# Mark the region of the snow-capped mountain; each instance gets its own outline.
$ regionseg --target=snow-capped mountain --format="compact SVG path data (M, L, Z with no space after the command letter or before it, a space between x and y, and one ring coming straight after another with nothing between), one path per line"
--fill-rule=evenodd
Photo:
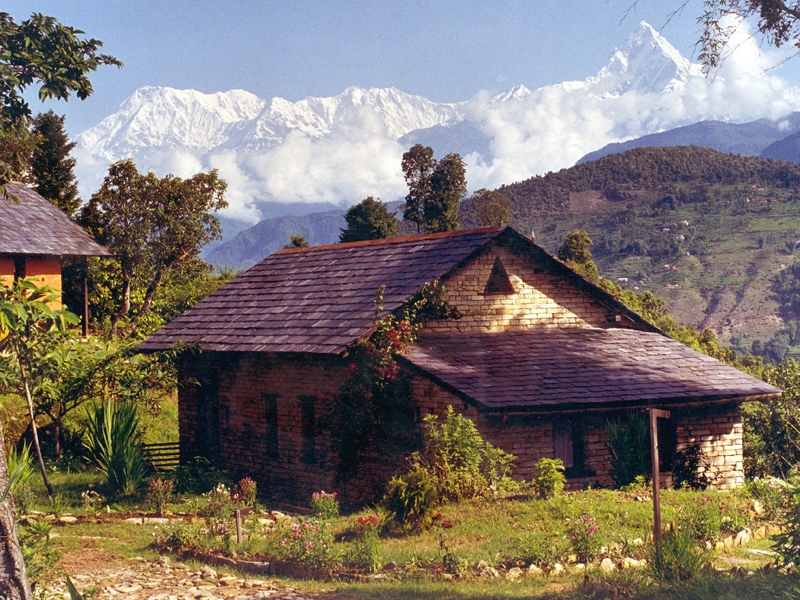
M726 120L742 122L765 117L775 119L800 108L800 93L777 76L744 68L737 70L735 60L729 60L713 80L704 79L700 66L692 63L644 21L611 54L605 65L587 79L554 84L532 90L521 84L494 95L483 93L461 103L439 103L392 88L350 88L333 97L310 97L294 102L279 97L265 100L243 90L205 94L194 90L148 87L138 90L114 113L77 137L78 173L85 196L98 187L109 162L131 156L141 168L187 176L201 169L217 168L228 184L229 218L251 221L260 219L259 202L327 202L352 204L369 195L389 200L401 199L406 191L400 167L402 152L416 142L432 146L437 156L456 151L466 158L469 188L493 187L571 165L583 156L606 145L725 115ZM736 52L759 52L752 41L745 36Z

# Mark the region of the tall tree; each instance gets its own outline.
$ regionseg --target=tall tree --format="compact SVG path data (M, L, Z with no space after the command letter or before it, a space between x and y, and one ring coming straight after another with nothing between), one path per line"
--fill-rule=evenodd
M26 124L30 121L31 111L23 93L32 85L39 84L38 96L43 101L49 99L68 99L74 92L82 101L94 92L88 75L102 65L122 66L121 62L111 55L97 53L103 42L95 39L81 39L82 31L59 23L55 18L36 13L18 24L8 13L0 12L0 134L11 128ZM13 165L3 160L0 164L0 187L18 175Z
M73 215L81 203L78 193L78 188L73 170L77 161L69 155L76 144L70 141L64 129L64 117L56 115L52 110L36 116L33 122L33 132L38 136L37 145L32 155L31 170L37 192L69 216Z
M501 227L511 224L512 216L513 203L507 196L495 190L489 190L483 188L474 192L469 200L473 205L472 207L475 212L476 218L476 223L478 227Z
M426 231L433 233L453 230L458 228L458 208L459 202L466 192L466 167L459 154L453 152L436 162L432 148L417 144L404 154L401 164L409 190L403 210L404 219L415 222L419 232L421 224L425 226Z
M221 225L214 213L228 206L224 196L227 184L218 178L217 170L183 179L170 175L158 179L153 173L140 174L132 160L128 159L113 164L100 189L81 210L80 222L115 255L119 266L119 296L122 300L111 317L111 334L117 335L120 321L128 320L123 333L128 336L135 330L139 320L149 312L156 292L169 275L207 269L199 257L201 249L210 242L221 237ZM132 294L136 290L142 297L132 313Z
M396 236L399 224L396 215L387 208L386 204L369 196L356 205L350 208L344 215L347 223L347 228L341 230L340 243L387 238Z
M425 221L424 214L424 205L430 193L430 180L437 163L434 159L434 152L432 148L417 144L403 154L401 165L409 191L405 198L406 202L403 206L403 219L416 223L418 232Z

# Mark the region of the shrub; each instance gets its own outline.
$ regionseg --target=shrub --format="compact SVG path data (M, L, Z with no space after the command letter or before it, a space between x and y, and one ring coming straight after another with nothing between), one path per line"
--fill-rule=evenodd
M238 481L234 488L232 496L235 502L246 507L249 506L255 506L258 492L257 484L251 477L246 477Z
M382 566L380 540L380 515L376 514L365 517L359 517L352 523L353 535L352 550L348 557L348 564L355 567L364 568L374 572Z
M231 518L234 512L236 506L233 501L230 490L225 484L220 483L211 490L203 494L204 502L203 506L200 508L199 513L206 521L208 525L213 525L225 522Z
M513 539L510 554L513 560L539 565L561 562L569 553L570 545L566 544L563 538L557 537L551 533L536 531L528 534L523 534Z
M19 516L31 514L30 513L33 508L36 497L29 485L18 485L13 495L17 514Z
M566 527L567 532L572 548L582 562L589 562L599 555L602 544L599 524L593 516L588 514L584 514L575 518L567 520Z
M774 537L776 543L774 549L778 553L783 564L790 564L788 563L800 564L800 482L797 477L786 483L786 488L789 498L787 507L784 516L785 523L784 528L784 532Z
M213 466L206 457L197 456L185 464L180 465L173 473L172 477L175 482L175 491L179 493L185 493L189 492L197 494L202 494L208 492L218 484L223 483L231 486L232 482L225 472Z
M87 419L86 435L84 443L89 459L104 475L112 493L122 496L129 496L137 493L144 483L146 471L145 461L142 456L139 435L139 419L136 406L133 402L108 402L94 406L94 410L89 412Z
M744 488L746 492L750 497L759 501L764 509L765 516L769 519L774 519L782 513L790 498L785 482L779 479L771 477L756 478L746 483Z
M324 519L332 519L338 517L340 510L338 501L336 498L336 493L328 493L322 491L312 494L311 507L313 514L319 518Z
M29 487L31 478L34 476L35 472L33 467L30 444L25 443L19 453L13 446L7 454L7 467L10 483L10 491L17 501L18 492L19 487L24 486Z
M87 490L81 493L81 500L85 516L94 515L98 512L104 501L103 496L94 490Z
M419 466L415 466L405 474L393 477L388 484L386 493L383 500L383 504L391 518L400 524L423 527L429 523L431 514L437 500L436 488L427 470Z
M655 577L661 580L673 582L688 581L710 568L710 562L707 554L698 544L689 531L674 530L666 532L663 536L658 548L652 547L648 561Z
M647 419L637 413L629 412L625 422L620 419L606 421L606 430L608 440L606 446L610 454L611 468L611 476L617 489L633 482L638 475L647 475L651 465L649 441L649 432Z
M687 532L694 540L712 540L718 537L721 531L723 515L718 502L713 497L695 497L681 506L679 510L680 515L678 521L682 530Z
M154 533L154 545L157 550L167 550L174 551L184 549L195 549L201 546L203 536L198 526L176 521L175 523L169 523L157 528Z
M440 424L436 415L427 415L425 419L427 443L423 452L412 455L411 462L418 465L429 473L436 488L439 501L457 501L494 495L511 481L510 474L516 457L507 453L483 440L474 423L456 412L452 406L448 406L444 421Z
M543 499L551 498L558 494L563 490L566 479L564 473L565 469L562 461L558 459L541 458L536 464L534 468L531 483L532 488L536 496Z
M335 565L338 561L338 552L335 546L331 524L327 522L322 523L318 520L310 520L299 523L292 523L288 532L281 540L281 546L285 553L285 558L301 563L312 568L325 568Z
M688 487L692 489L699 490L705 489L709 483L707 472L708 467L699 444L693 444L681 451L677 451L673 465L674 487L677 489L684 487Z
M173 498L174 483L171 479L153 478L148 485L147 500L155 509L158 515L162 515L166 508Z

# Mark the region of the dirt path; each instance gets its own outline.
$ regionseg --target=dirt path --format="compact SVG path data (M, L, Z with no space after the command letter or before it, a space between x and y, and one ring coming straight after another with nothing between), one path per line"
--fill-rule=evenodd
M90 565L83 561L80 569L72 571L72 580L79 592L94 600L213 600L259 600L268 598L292 600L320 599L329 595L316 593L312 594L285 585L276 580L247 579L218 572L208 566L197 570L164 556L156 561L138 558L126 561L115 561L105 562L98 555L95 564ZM60 579L36 591L35 596L40 599L69 598L65 580Z

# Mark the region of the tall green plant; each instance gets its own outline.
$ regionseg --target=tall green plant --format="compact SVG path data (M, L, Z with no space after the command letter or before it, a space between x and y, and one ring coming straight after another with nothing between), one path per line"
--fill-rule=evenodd
M139 429L139 418L136 405L131 402L107 402L99 405L88 415L86 433L84 444L91 462L106 476L109 487L113 493L122 496L135 494L144 484L146 473L146 465L142 456Z
M10 490L13 495L21 486L29 485L30 479L34 476L34 471L32 463L31 446L25 443L20 451L12 447L7 455L7 467L11 481Z
M607 421L606 428L608 439L606 446L610 454L611 470L611 476L617 489L633 482L637 476L648 474L651 460L650 455L648 422L646 418L639 414L633 412L629 412L624 422L621 418Z

